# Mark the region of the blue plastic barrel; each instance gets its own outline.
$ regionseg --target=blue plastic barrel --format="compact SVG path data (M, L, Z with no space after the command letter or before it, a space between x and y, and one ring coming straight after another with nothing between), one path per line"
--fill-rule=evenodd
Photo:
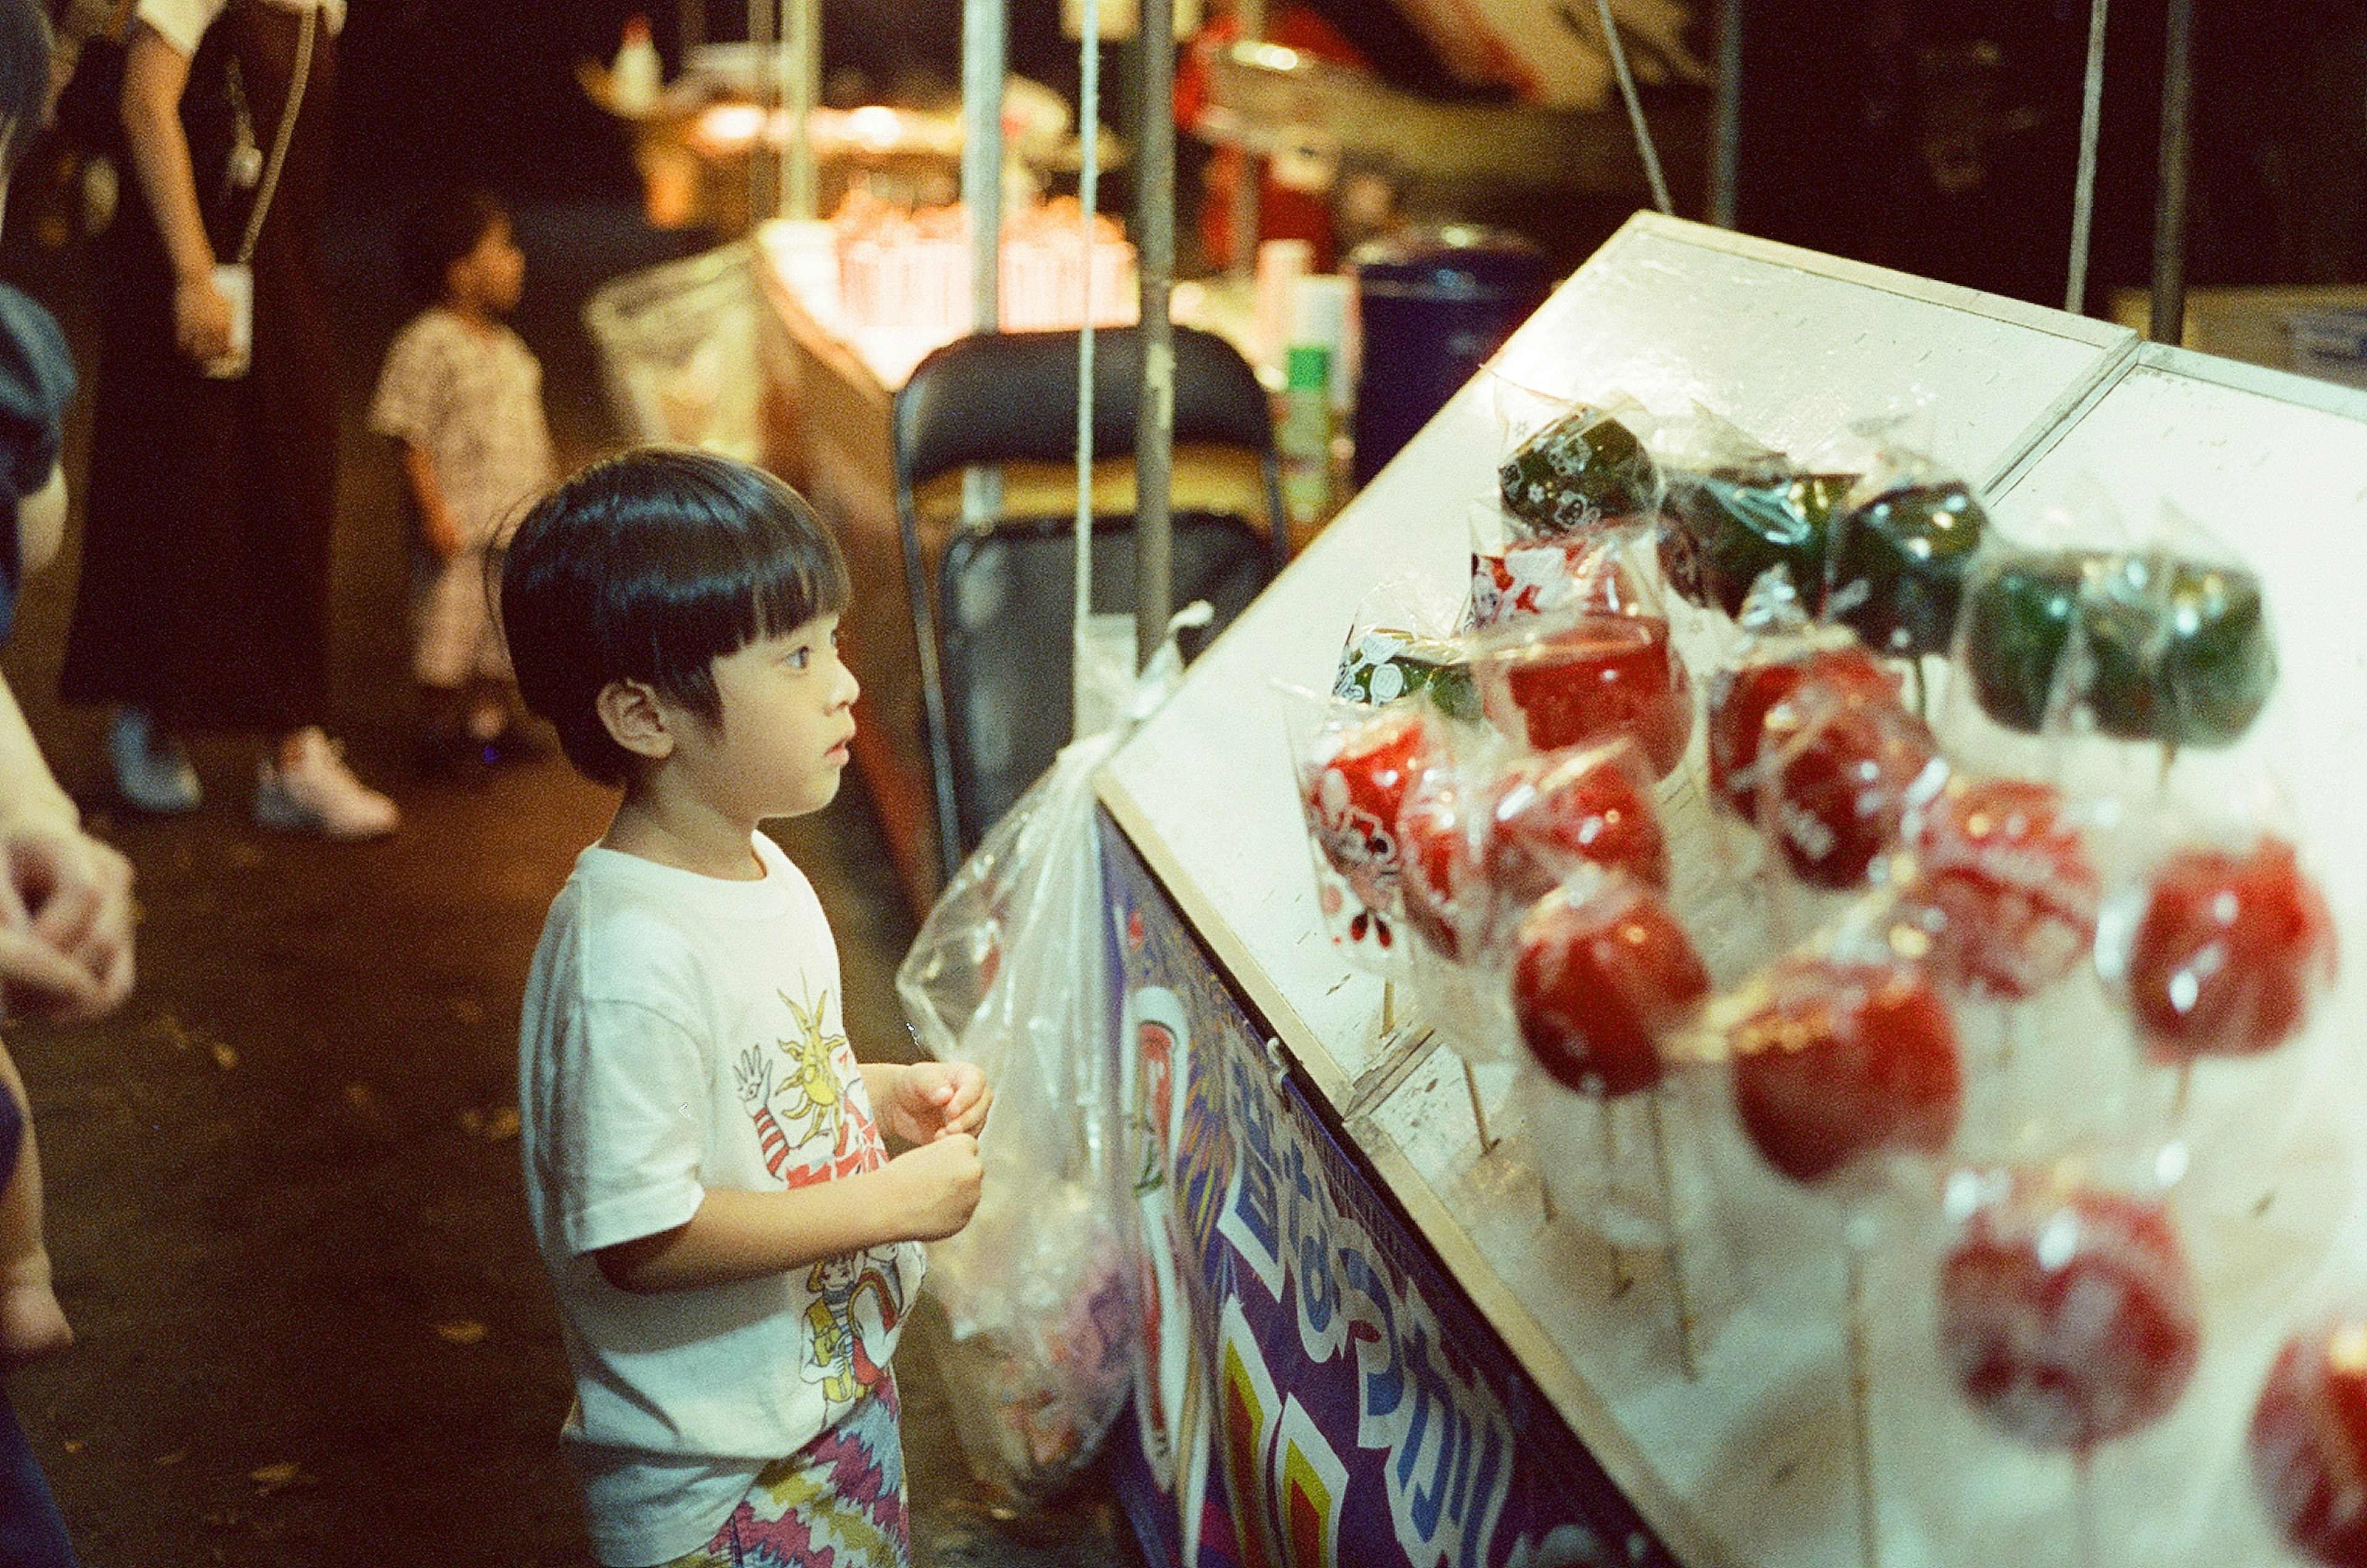
M1454 225L1410 231L1362 245L1349 258L1355 279L1363 350L1353 421L1355 484L1363 487L1435 414L1546 298L1552 284L1547 261L1535 246L1515 233L1474 226Z

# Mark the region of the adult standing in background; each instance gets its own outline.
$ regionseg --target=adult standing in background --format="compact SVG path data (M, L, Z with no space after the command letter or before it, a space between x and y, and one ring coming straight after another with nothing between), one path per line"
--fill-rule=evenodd
M107 239L102 343L81 579L61 684L67 701L115 705L108 750L119 792L133 806L165 814L196 808L201 787L178 739L184 729L265 729L280 739L260 761L253 810L263 826L342 838L372 838L399 825L395 804L357 780L321 728L327 702L327 604L336 457L336 389L329 320L321 294L318 228L326 189L341 0L138 0L127 45L120 111L148 222L129 211ZM217 374L232 355L241 291L221 264L249 265L252 349L244 375Z

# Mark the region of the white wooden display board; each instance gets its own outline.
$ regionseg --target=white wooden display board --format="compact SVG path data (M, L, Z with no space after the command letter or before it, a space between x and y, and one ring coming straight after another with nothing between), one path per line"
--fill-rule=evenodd
M1838 1216L1736 1155L1714 1083L1671 1096L1672 1136L1693 1152L1679 1184L1706 1350L1699 1381L1678 1378L1665 1281L1647 1266L1615 1289L1603 1258L1544 1218L1534 1169L1569 1144L1568 1123L1527 1125L1535 1083L1501 1066L1479 1074L1502 1146L1482 1153L1460 1064L1415 1021L1384 1032L1381 982L1353 969L1324 931L1273 682L1327 688L1358 604L1385 580L1409 577L1451 608L1467 572L1467 509L1494 484L1497 400L1485 375L1456 398L1197 663L1179 695L1112 761L1101 796L1224 967L1529 1371L1670 1546L1691 1564L1845 1565L1860 1558L1842 1334ZM2367 851L2349 766L2367 727L2367 396L2138 344L2124 329L1650 215L1638 215L1557 293L1499 355L1498 369L1523 385L1562 395L1625 390L1663 414L1698 399L1768 443L1797 451L1920 395L1935 454L1983 487L2009 534L2053 496L2099 485L2134 524L2171 495L2260 572L2280 640L2283 681L2268 713L2235 755L2180 765L2194 788L2269 768L2348 936L2367 931ZM1873 1404L1884 1564L2073 1561L2068 1461L1997 1451L1940 1382L1885 1371L1928 1361L1929 1325L1908 1314L1885 1322ZM2259 1171L2259 1202L2287 1191L2272 1225L2225 1226L2204 1281L2212 1348L2185 1407L2223 1411L2257 1382L2293 1300L2327 1280L2243 1256L2246 1245L2322 1258L2348 1197L2348 1129L2302 1116L2274 1122L2299 1170L2331 1169L2339 1179L2311 1184ZM2111 1564L2177 1561L2203 1539L2223 1562L2276 1558L2232 1463L2178 1485L2200 1415L2099 1458L2095 1494ZM1931 1265L1920 1240L1885 1248L1869 1288L1907 1301ZM2361 1036L2361 986L2345 985L2316 1026ZM2255 1196L2213 1189L2206 1230ZM2307 1086L2327 1106L2355 1074ZM2204 1094L2202 1116L2244 1115ZM1917 1479L1942 1469L1969 1472L1943 1486Z

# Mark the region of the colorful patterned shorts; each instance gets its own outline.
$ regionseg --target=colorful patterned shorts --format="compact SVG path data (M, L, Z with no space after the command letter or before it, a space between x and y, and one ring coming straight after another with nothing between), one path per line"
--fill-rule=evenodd
M800 1450L764 1468L735 1511L706 1546L675 1560L665 1568L910 1568L909 1520L899 1423L900 1404L891 1376L838 1422Z

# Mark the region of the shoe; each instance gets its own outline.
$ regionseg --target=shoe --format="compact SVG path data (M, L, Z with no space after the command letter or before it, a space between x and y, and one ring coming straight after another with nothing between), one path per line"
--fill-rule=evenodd
M119 795L134 808L159 815L182 815L197 810L202 800L199 780L179 740L156 729L152 716L143 710L124 707L117 712L108 731L108 750Z
M392 833L401 824L400 809L391 799L362 784L343 761L341 750L316 727L308 727L297 736L298 761L282 770L268 757L260 762L253 812L258 825L274 830L312 833L334 840L363 840Z

